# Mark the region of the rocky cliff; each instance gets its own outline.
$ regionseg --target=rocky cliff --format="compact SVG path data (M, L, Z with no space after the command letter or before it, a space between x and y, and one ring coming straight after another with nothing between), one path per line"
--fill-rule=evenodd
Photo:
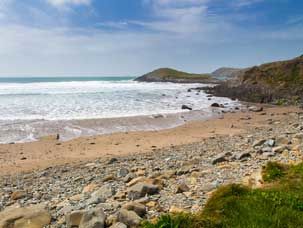
M241 72L236 78L227 81L213 88L209 88L208 92L212 93L218 96L225 96L251 102L271 103L278 104L297 104L302 103L303 99L303 56L301 56L290 60L274 62L253 67Z

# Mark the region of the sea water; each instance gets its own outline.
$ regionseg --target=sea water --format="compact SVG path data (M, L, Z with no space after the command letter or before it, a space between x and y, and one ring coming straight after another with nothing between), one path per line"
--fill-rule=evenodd
M225 98L210 98L203 92L189 91L190 88L201 86L201 84L148 83L133 81L134 77L25 77L21 78L0 78L0 143L31 141L48 134L54 134L59 131L64 131L74 126L71 136L81 136L83 131L80 126L69 125L77 120L77 124L84 120L114 118L160 114L178 113L187 111L180 108L184 104L189 106L196 110L202 110L207 113L212 102L216 102L225 103L232 106L235 102ZM114 132L109 129L98 130L85 128L89 135L96 134ZM115 122L115 128L119 129L119 123ZM53 129L56 124L60 126Z

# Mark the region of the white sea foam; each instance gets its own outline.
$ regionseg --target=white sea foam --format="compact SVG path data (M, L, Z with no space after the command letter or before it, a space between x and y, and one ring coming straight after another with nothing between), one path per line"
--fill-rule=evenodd
M212 98L210 101L206 94L202 92L198 93L196 91L188 92L188 89L194 87L202 85L184 84L160 83L142 83L126 80L122 81L85 81L55 82L13 83L0 83L0 142L16 141L21 140L33 140L37 135L41 136L41 130L44 134L53 133L58 129L53 129L48 125L48 129L39 125L44 122L51 121L89 119L122 117L144 115L149 115L163 113L170 113L185 112L180 108L184 104L190 106L195 110L209 111L210 104L214 102L227 103L231 106L236 102L226 98ZM88 128L85 130L72 127L67 125L65 126L67 134L80 136L85 131L87 135L111 131L108 129L96 129ZM125 130L127 127L117 124L113 128ZM154 127L150 125L150 130Z

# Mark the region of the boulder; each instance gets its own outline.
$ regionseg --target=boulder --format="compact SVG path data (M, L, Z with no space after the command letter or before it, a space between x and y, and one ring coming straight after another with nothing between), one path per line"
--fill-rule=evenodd
M1 212L0 213L0 227L3 228L12 228L16 227L29 228L42 228L48 225L51 221L51 217L49 213L45 208L45 205L33 205L35 206L31 206L23 208L16 208L12 207L8 208Z
M222 162L228 161L227 157L231 155L230 153L222 153L218 155L212 160L212 164L214 165Z
M133 211L139 215L141 217L142 217L147 213L146 208L144 205L136 202L129 202L122 206L122 208L127 210L129 211Z
M139 183L138 183L133 186L129 188L128 193L128 198L132 200L138 199L145 196L146 195L150 195L157 194L159 191L159 187L156 185L145 183L141 183L143 182Z
M137 215L134 211L129 211L125 209L120 209L120 211L118 213L118 221L124 223L122 224L126 224L129 227L136 227L141 223L142 219L142 218Z
M211 107L216 107L217 108L221 106L217 103L213 103L212 105L211 103Z
M105 214L101 208L94 208L96 209L87 210L83 215L80 222L79 228L104 228L105 226L106 215Z
M181 109L186 110L192 110L192 108L186 105L182 105L181 108Z
M89 210L84 210L74 211L66 215L65 219L66 221L67 228L79 227L80 228L104 228L106 217L104 213L102 208L98 207L100 208L96 208Z
M91 194L91 198L88 200L88 204L97 204L103 202L107 201L105 200L111 197L115 194L115 190L114 189L110 184L105 184L107 185L104 185L96 191Z
M68 228L77 227L79 226L84 213L86 212L82 210L77 210L79 211L72 211L72 212L65 215L65 219L67 227Z
M241 160L251 157L251 156L250 152L240 152L236 154L235 153L234 158L237 160Z
M263 111L263 107L254 106L250 106L248 109L249 111L254 112L262 112Z
M187 192L191 189L184 183L182 183L177 186L177 190L176 193L180 193Z
M129 170L125 168L120 168L122 169L119 169L117 173L117 177L120 178L127 176L129 172Z
M253 143L253 147L263 146L262 145L267 141L264 139L260 140L257 140Z
M11 198L12 200L16 200L26 197L27 195L25 191L15 191L11 194Z

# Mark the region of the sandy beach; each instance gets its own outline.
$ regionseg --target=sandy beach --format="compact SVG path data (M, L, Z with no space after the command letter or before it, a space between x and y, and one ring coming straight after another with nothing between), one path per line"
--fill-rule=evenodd
M233 113L226 113L208 120L191 121L181 126L172 129L156 131L139 131L118 133L87 137L82 137L68 141L62 142L57 140L55 136L44 137L40 140L35 142L15 144L4 144L0 145L0 175L13 174L47 168L52 166L66 164L71 164L83 161L92 161L95 159L116 156L134 155L134 154L150 152L157 149L168 148L181 145L199 142L203 139L220 135L235 135L257 126L264 126L268 125L268 119L278 120L284 115L290 112L300 111L298 108L280 107L274 107L266 106L262 112L252 112L247 110L243 110Z

